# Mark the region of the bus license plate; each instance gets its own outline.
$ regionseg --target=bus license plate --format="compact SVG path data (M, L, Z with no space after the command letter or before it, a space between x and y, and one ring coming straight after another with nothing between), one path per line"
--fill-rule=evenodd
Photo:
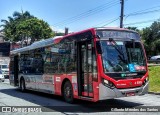
M135 96L135 93L133 92L128 92L130 93L126 93L127 98L129 96Z

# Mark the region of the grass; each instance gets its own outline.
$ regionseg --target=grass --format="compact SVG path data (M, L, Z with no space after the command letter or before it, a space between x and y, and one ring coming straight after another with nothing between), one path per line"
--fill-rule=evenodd
M149 82L150 80L149 87L149 91L154 92L160 92L160 66L151 66L153 67L149 67Z

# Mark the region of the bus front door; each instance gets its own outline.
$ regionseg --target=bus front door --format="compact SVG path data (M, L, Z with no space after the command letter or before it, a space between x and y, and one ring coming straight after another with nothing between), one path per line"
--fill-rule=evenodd
M92 72L92 46L91 41L86 41L88 42L84 41L86 42L78 42L77 45L77 56L78 56L77 60L78 72L77 71L78 75L78 94L79 96L90 97L92 98L93 96L93 87Z

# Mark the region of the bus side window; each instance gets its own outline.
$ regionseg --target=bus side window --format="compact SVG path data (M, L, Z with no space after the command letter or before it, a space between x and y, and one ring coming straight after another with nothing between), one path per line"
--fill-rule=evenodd
M75 47L76 48L75 46L75 42L71 41L72 42L68 42L67 49L68 50L66 56L65 56L67 60L66 63L66 73L75 72L76 72L76 53L75 55L76 51Z

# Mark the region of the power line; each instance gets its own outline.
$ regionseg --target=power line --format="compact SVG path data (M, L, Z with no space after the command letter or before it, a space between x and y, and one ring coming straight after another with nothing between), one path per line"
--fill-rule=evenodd
M120 3L117 1L111 1L109 2L108 2L104 4L92 9L87 11L80 14L64 20L60 22L54 24L54 26L69 24L77 21L90 16L100 12L116 5ZM155 12L159 12L160 10L160 9L156 9L154 8L159 8L160 6L155 6L157 7L153 7L142 10L127 14L125 17L128 18L126 17L139 15L146 14ZM109 23L102 25L104 26L108 25L120 19L119 17L118 18L114 18L113 20L106 21ZM153 20L148 20L149 22L152 21ZM143 22L143 23L145 23L149 23L145 21L146 22ZM140 22L134 22L137 23L142 23ZM151 10L151 9L155 9L156 10ZM125 24L123 25L127 25L129 24ZM124 0L127 1L129 0ZM134 23L130 23L133 24L134 24Z
M93 26L94 27L98 27L100 25L105 25L103 26L107 25L109 25L107 24L117 19L118 18L119 20L119 17L118 17L116 18L115 18L105 21L99 23Z
M93 15L102 11L110 8L120 3L118 1L120 0L116 1L113 1L115 2L111 1L97 7L82 13L78 15L72 17L64 20L60 22L54 24L56 27L56 25L60 25L69 24L79 20L87 17L91 15Z
M135 27L140 28L141 27L142 28L151 26L149 25L151 24L147 25L139 25Z
M70 20L69 21L62 24L60 25L68 24L72 23L85 18L100 12L104 10L108 9L113 6L117 5L118 4L114 4L106 8L100 9L96 11L92 12L88 12L88 13L80 17Z
M128 25L134 25L139 24L152 22L157 21L159 21L160 19L152 19L154 20L150 20L137 22L132 23L124 24L125 26Z
M127 14L125 19L130 16L133 16L146 14L155 12L159 12L160 10L160 9L156 9L156 10L145 11L143 12L139 12Z
M110 24L120 19L119 17L115 19L102 26L102 27Z
M120 27L124 26L123 25L123 21L124 13L123 15L124 10L123 12L124 8L124 0L121 0L120 0L121 6L121 15L119 19L119 17L112 20L108 23L102 26L102 27L110 24L120 19ZM125 0L126 2L129 0Z
M130 15L137 13L142 12L153 9L158 8L160 7L160 6L156 6L154 7L153 7L141 10L128 14L128 15L132 14Z
M130 16L133 16L146 14L155 12L159 12L160 10L160 9L156 9L154 8L159 8L160 6L157 6L149 8L142 10L141 10L127 14L126 17L126 18ZM110 22L102 26L110 25L108 24L110 24L118 20L118 19L119 18L115 18L111 20L109 20ZM156 10L151 10L151 9L155 9ZM101 25L101 23L99 24L97 25ZM103 23L105 22L101 22ZM150 11L147 11L148 10ZM107 20L107 22L108 22L108 21ZM117 20L116 20L116 19L117 19Z

